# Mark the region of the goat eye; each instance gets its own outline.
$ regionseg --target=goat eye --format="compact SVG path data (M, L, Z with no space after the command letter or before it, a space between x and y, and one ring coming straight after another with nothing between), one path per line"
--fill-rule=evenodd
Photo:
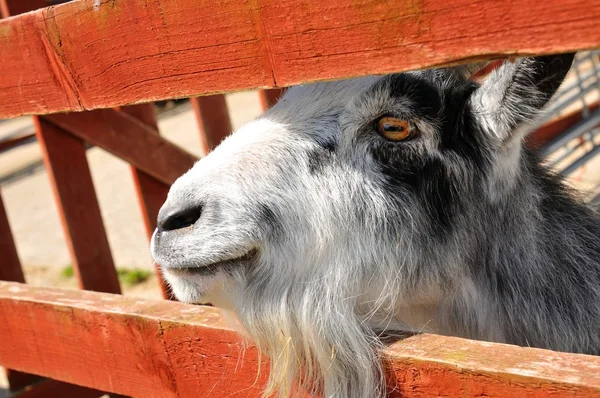
M385 116L380 118L376 122L376 126L378 133L388 140L393 141L401 141L406 140L413 137L413 132L407 120L400 119L393 117Z

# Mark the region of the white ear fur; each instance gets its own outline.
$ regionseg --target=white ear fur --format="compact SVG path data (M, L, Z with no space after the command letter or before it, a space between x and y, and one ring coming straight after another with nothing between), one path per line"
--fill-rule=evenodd
M505 62L488 76L470 98L470 104L477 120L488 134L501 143L523 139L523 129L518 128L534 119L559 87L571 66L574 54L561 55L519 59L514 62Z

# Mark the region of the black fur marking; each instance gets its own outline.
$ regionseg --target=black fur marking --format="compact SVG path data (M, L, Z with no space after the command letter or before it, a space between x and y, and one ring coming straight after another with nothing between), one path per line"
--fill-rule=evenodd
M488 169L488 165L486 153L486 147L483 133L479 125L475 122L472 111L467 101L469 97L477 87L475 83L465 82L465 83L446 92L444 96L444 117L441 128L441 150L451 150L470 163L474 164L479 171L483 172Z
M390 89L390 94L392 98L408 100L410 103L410 111L417 117L430 121L437 121L442 111L442 104L439 91L432 82L423 79L416 76L404 74L400 74L391 76L388 82Z
M337 145L334 141L326 141L328 142L321 143L319 147L307 153L309 173L313 175L321 173L326 166L328 164L332 161Z
M445 88L447 80L455 78L447 73L427 71L420 75L395 75L389 78L391 96L402 100L407 108L406 113L416 118L441 126L440 135L441 151L450 150L462 157L467 165L473 165L480 170L486 169L485 147L482 143L483 138L467 106L467 100L478 85L466 81L453 85L451 89ZM418 204L424 207L430 219L430 235L440 238L450 237L454 227L454 217L461 207L457 183L442 160L433 157L421 148L381 141L373 145L371 149L373 158L379 163L383 172L388 178L388 188L391 196L397 197L400 205L406 192L410 192Z
M406 206L405 192L410 192L415 199L416 203L424 207L430 221L430 234L435 237L442 238L451 236L454 226L454 220L459 204L458 189L448 175L446 167L442 161L434 158L421 159L415 156L410 160L410 156L402 157L390 153L394 150L379 148L373 150L372 155L379 162L382 172L389 178L386 187L390 197L397 198L398 206Z
M419 180L418 190L422 200L431 219L434 236L447 237L451 236L454 225L453 221L456 213L459 202L458 193L454 182L449 177L445 166L440 160L434 159L428 159L422 166L419 173L420 177Z
M258 203L259 213L259 222L264 225L267 225L271 228L267 229L271 232L273 238L279 238L283 236L285 232L284 228L279 221L281 218L277 216L275 212L272 207L264 203Z

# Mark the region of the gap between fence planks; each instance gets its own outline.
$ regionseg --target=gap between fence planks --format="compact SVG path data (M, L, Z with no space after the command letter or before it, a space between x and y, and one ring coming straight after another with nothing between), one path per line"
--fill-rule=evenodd
M258 396L266 373L257 378L258 361L256 349L243 343L231 329L225 326L220 313L217 309L165 301L150 301L92 292L39 287L0 281L0 365L35 373L92 388L134 396L153 397L198 396ZM384 353L390 361L391 378L397 380L395 397L406 393L416 397L434 396L491 397L600 397L600 357L564 353L431 335L418 335L393 344Z
M525 0L517 2L510 0L487 1L481 0L404 0L392 2L380 0L289 0L224 0L217 2L190 0L167 1L125 0L82 0L44 9L0 21L0 62L4 71L0 76L0 118L109 107L168 98L187 97L246 89L280 87L306 82L394 72L504 56L566 52L600 46L600 37L597 26L600 19L600 2L581 0Z

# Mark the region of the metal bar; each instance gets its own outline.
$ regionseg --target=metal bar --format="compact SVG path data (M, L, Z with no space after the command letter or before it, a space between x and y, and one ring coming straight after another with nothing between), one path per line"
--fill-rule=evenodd
M561 174L566 175L570 174L578 168L580 167L600 153L600 145L594 145L592 149L586 153L576 160L571 164L560 171Z
M587 119L582 120L559 136L546 145L539 149L539 153L544 157L557 150L561 147L565 145L573 139L581 135L587 131L593 128L600 123L600 111L596 111Z

